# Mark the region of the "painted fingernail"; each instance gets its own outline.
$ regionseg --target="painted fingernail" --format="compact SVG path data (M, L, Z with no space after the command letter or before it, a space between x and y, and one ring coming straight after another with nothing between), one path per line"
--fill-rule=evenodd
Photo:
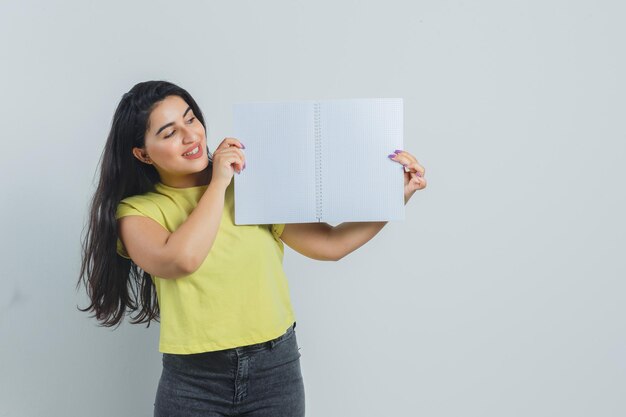
M398 155L394 154L391 154L387 156L392 159L396 157Z
M244 162L243 169L247 168L246 167L246 164Z
M402 152L402 150L395 150L394 152L397 154Z
M418 177L422 177L422 176L421 172L417 171L419 172L416 172L416 174Z

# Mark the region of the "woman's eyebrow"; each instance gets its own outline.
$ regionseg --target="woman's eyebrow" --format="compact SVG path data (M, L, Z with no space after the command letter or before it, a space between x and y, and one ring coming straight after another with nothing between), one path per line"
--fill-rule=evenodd
M155 134L156 137L161 131L170 126L174 124L174 122L170 122L164 125L160 128L158 130ZM183 114L183 119L187 113L191 110L191 109L190 105L185 111Z

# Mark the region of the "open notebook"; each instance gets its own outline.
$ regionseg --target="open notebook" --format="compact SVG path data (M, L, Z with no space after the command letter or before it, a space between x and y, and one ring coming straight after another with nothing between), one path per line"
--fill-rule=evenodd
M245 145L246 169L234 175L235 221L236 225L291 223L404 220L403 166L387 157L397 149L403 149L403 100L399 98L377 98L373 99L356 99L277 102L239 103L233 105L234 136Z

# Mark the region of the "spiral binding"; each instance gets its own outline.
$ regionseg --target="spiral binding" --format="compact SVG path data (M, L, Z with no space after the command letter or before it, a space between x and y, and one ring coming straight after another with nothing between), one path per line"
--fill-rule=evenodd
M320 113L320 103L315 101L313 105L314 113L314 125L315 147L315 161L316 195L316 216L319 222L323 221L322 220L322 164L321 166L322 153Z

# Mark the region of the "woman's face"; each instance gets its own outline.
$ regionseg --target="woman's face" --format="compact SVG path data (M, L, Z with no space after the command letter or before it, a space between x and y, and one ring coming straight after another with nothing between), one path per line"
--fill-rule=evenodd
M189 105L180 96L168 96L154 107L149 117L149 126L145 134L145 148L133 148L133 153L140 161L154 165L158 172L163 183L167 185L179 188L196 186L200 184L206 175L202 175L209 162L206 152L206 143L205 130L202 124L195 116ZM183 155L193 150L198 152L194 155Z

